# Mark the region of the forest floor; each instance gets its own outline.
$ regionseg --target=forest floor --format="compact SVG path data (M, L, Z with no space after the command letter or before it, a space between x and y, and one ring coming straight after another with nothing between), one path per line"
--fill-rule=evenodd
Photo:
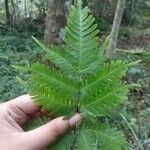
M129 143L131 143L131 149L134 150L149 150L150 148L150 77L149 79L150 73L150 42L149 44L150 38L150 28L146 29L132 32L132 35L129 37L121 36L118 42L118 58L122 58L126 61L134 61L139 60L143 61L139 64L129 69L126 81L129 83L137 83L141 85L141 87L138 87L131 90L129 96L129 100L126 105L125 108L125 112L123 115L123 119L126 124L126 128L124 130L127 135ZM129 130L130 132L127 131Z

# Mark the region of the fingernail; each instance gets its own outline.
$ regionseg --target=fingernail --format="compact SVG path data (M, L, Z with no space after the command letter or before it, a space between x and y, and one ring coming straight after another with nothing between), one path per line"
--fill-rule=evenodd
M77 114L73 116L69 121L70 126L73 127L81 121L81 115L79 114Z

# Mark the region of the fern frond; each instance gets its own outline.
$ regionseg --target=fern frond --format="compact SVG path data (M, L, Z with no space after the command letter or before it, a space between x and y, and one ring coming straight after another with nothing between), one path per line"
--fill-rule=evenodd
M108 126L104 124L100 125L85 122L81 124L79 129L78 132L77 138L77 142L74 148L76 147L77 150L101 150L99 149L106 150L128 150L129 148L124 136L124 135L115 128L111 128ZM67 133L64 137L61 138L55 143L51 146L49 146L49 149L52 150L60 150L58 149L65 150L70 150L73 143L73 133L69 132L71 133Z
M89 15L90 10L86 6L83 10L82 8L79 4L77 7L73 6L72 5L72 10L68 20L68 25L65 29L65 42L64 49L66 58L76 69L79 75L82 76L82 75L93 71L92 67L89 68L89 65L94 63L97 58L98 44L99 46L97 39L98 41L98 36L99 30L97 30L97 25L95 24L93 24L95 20L93 16L94 15ZM89 70L92 69L92 71Z
M31 77L29 81L28 88L32 96L35 103L48 111L53 117L62 116L69 116L77 112L81 112L85 119L79 127L75 128L73 133L70 132L56 143L48 148L52 150L65 150L74 149L70 146L77 146L77 150L117 150L127 149L125 139L122 134L115 129L112 129L104 125L100 125L98 121L97 122L93 121L95 117L108 115L116 110L127 98L128 86L120 80L126 75L126 68L135 63L127 64L121 60L113 61L109 63L104 63L105 61L104 54L109 41L109 36L105 40L101 47L98 42L98 35L99 31L95 23L95 19L91 13L88 7L82 8L82 0L77 0L77 6L73 6L68 20L68 24L65 28L65 34L63 50L62 51L55 46L47 47L38 40L33 37L34 41L45 51L47 59L54 63L57 68L51 68L38 63L32 65L30 69L31 73ZM92 123L88 122L89 120L94 122ZM87 118L92 118L91 120Z
M98 90L102 88L101 83L105 83L107 86L107 83L111 83L119 81L122 77L126 75L126 70L125 70L127 66L128 65L124 62L120 60L116 60L118 61L112 61L109 63L104 64L100 69L100 71L94 76L90 78L88 78L88 81L87 79L84 85L83 83L82 92L90 95L97 93Z
M34 37L32 37L35 42L46 52L46 58L48 59L56 65L59 69L63 71L67 74L68 74L72 76L76 76L77 74L77 73L73 66L64 58L63 53L61 53L61 49L60 51L57 47L52 46L49 48L47 47L37 39Z
M73 142L73 136L72 132L69 132L66 134L61 138L53 144L46 149L50 150L71 150L71 146Z
M70 80L66 78L62 75L55 71L50 68L38 63L37 63L31 66L32 73L31 78L31 80L36 82L38 84L44 85L51 89L52 91L57 92L57 96L58 95L61 97L65 96L64 95L64 93L66 93L65 97L67 97L71 99L73 99L73 97L77 91L76 86L76 82L75 82L72 80Z
M88 95L91 97L87 97L80 101L81 108L81 112L87 116L91 115L96 117L99 116L103 116L108 115L117 110L117 108L123 104L123 102L127 99L128 87L126 84L120 82L116 82L112 84L106 83L100 83L101 88L99 90L95 95Z
M31 70L32 70L31 79L31 86L29 86L29 90L32 96L33 95L36 103L41 106L48 111L51 111L51 113L58 116L61 115L65 115L71 113L73 110L74 112L75 105L74 96L77 92L76 85L74 81L67 79L53 70L50 69L50 68L40 64L36 63L37 64L32 65Z
M49 87L37 84L33 82L31 82L35 85L31 87L33 88L28 90L30 90L30 92L29 94L34 97L32 98L34 102L34 103L40 106L51 114L51 116L56 116L54 117L63 116L69 116L69 115L74 113L75 111L75 101L71 101L70 99L66 98L62 98L59 96L58 96L56 92L52 91Z
M58 48L54 47L48 48L38 40L34 37L33 38L36 43L46 52L46 57L55 64L55 65L68 74L71 74L71 77L77 78L77 76L84 77L88 75L94 74L97 72L103 61L102 60L103 53L108 43L109 38L107 38L101 48L99 45L98 40L98 35L99 31L97 28L97 24L93 24L95 20L95 18L90 14L91 12L88 7L82 8L82 6L78 3L77 7L73 6L72 5L72 10L68 20L68 26L65 27L65 38L64 42L65 42L64 48L64 52L62 53L57 53L58 51L61 52Z
M121 132L117 131L117 129L108 127L109 126L103 125L98 125L90 123L83 123L80 128L78 132L78 142L77 146L78 150L100 150L98 149L107 150L120 150L125 149L123 150L128 150L129 148L124 136Z
M102 115L100 116L107 115L111 112L112 112L122 104L127 97L126 96L128 92L128 86L127 86L123 83L120 82L120 80L124 75L125 77L126 72L125 68L127 67L127 64L119 60L117 61L113 61L107 64L103 65L103 66L97 74L93 77L87 80L83 85L81 89L81 94L82 92L80 103L81 108L82 112L89 112L87 113L94 115L92 116Z
M104 41L101 46L99 46L98 50L99 48L99 53L98 51L99 55L98 53L98 59L100 62L104 62L105 57L104 56L105 51L106 51L110 40L110 36L108 36Z
M81 71L81 74L85 75L85 77L89 75L93 75L97 73L98 70L100 70L100 68L103 64L105 60L104 55L106 49L107 49L110 37L109 35L104 41L102 45L100 46L98 46L97 57L95 61L89 64L89 66L85 69Z

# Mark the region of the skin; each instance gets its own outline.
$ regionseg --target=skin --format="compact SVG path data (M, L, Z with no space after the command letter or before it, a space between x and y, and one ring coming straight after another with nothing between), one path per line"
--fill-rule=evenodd
M44 150L47 145L51 144L63 134L72 128L74 128L78 122L79 123L81 120L81 116L78 114L74 115L71 119L67 120L63 120L62 117L57 118L38 128L31 131L25 132L22 127L23 124L30 120L35 116L41 116L44 114L43 113L38 106L34 105L29 95L24 95L22 96L5 103L0 104L0 149L5 150Z

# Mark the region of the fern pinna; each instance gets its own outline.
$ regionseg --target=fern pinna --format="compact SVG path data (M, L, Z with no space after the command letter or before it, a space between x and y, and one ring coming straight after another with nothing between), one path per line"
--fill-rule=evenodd
M95 20L88 7L82 8L82 1L78 0L77 5L72 7L65 30L65 34L63 50L61 50L55 46L47 47L38 40L33 37L34 41L45 51L46 58L56 65L54 67L46 66L42 64L38 63L33 64L30 69L31 73L31 77L29 80L29 88L30 94L34 96L34 102L38 105L42 106L42 108L46 110L55 117L62 116L71 117L74 113L79 112L83 117L83 121L74 130L68 133L54 144L50 146L50 150L68 150L72 149L83 150L120 150L128 149L127 143L122 133L113 128L111 128L107 125L101 122L96 118L110 116L127 98L128 86L120 80L126 75L126 68L132 64L127 64L120 60L112 61L108 63L105 63L104 52L106 50L109 39L109 37L105 40L103 44L99 46L98 37L99 30L97 30L97 26L94 22Z

